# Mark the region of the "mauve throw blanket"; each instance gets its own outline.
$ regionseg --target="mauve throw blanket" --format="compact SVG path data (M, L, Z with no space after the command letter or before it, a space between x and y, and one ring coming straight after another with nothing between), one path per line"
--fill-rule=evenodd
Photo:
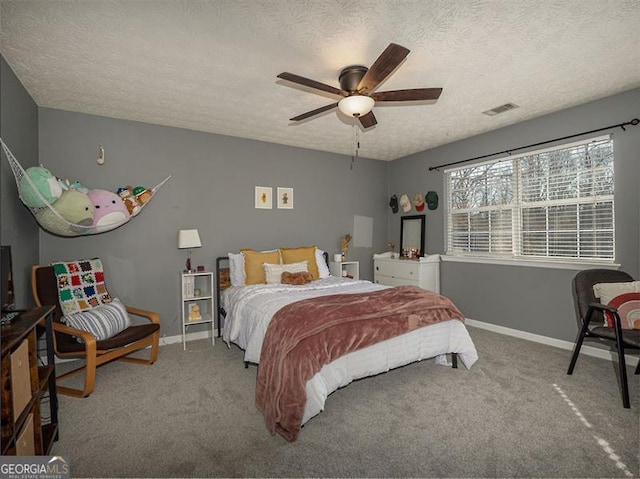
M273 434L278 433L289 441L295 441L299 433L306 403L305 385L324 365L343 355L427 325L452 319L464 321L464 317L449 299L432 292L413 286L401 286L378 291L353 294L341 294L302 300L283 307L275 314L268 327L262 348L256 388L256 405L265 417L267 429Z

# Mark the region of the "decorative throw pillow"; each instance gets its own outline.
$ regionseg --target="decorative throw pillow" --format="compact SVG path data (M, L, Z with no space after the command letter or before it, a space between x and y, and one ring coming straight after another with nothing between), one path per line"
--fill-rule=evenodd
M328 267L327 263L324 257L324 251L316 248L316 262L318 269L319 273L319 277L321 279L330 277L330 271Z
M304 271L300 272L294 272L294 273L284 271L281 276L281 280L282 284L303 285L313 281L312 275L308 272Z
M308 246L310 247L286 248L281 248L279 249L282 259L283 264L295 263L304 261L308 261L308 267L313 279L319 279L320 277L316 260L316 246Z
M228 253L231 284L233 286L244 286L245 284L244 257L242 253L235 254L233 253Z
M608 304L609 306L617 308L618 314L620 318L622 329L636 329L640 330L640 292L633 292L629 293L624 293L612 299ZM605 311L605 319L608 327L614 327L615 323L613 314Z
M245 281L245 285L264 284L266 280L263 263L280 264L280 256L277 250L270 252L259 252L251 250L241 250L244 257Z
M607 283L600 283L594 284L593 288L594 296L599 299L602 304L607 304L615 297L623 293L634 292L640 292L640 281L627 281L629 282Z
M105 285L103 267L100 259L95 259L66 262L58 262L52 263L53 269L56 276L59 302L64 316L88 310L104 304L110 303L112 299Z
M632 282L610 283L598 283L593 286L594 294L599 299L601 303L617 308L621 321L621 325L623 329L640 329L640 281L634 281ZM607 312L605 315L605 327L614 327L614 318L612 314Z
M263 265L265 273L266 283L269 284L280 284L282 275L285 272L293 273L302 272L308 272L308 261L302 261L304 262L285 264L272 264L266 263Z
M130 319L124 305L117 298L113 298L110 303L101 305L86 311L64 316L61 321L70 327L91 333L95 337L98 342L112 337L130 326Z
M231 283L230 269L228 268L220 268L219 271L219 276L218 278L220 289L226 289L233 285Z

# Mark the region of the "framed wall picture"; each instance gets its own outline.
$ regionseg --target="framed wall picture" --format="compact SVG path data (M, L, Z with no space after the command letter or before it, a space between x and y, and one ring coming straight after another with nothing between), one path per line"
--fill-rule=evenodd
M272 209L272 187L255 186L255 208L260 209Z
M277 189L277 208L282 209L293 209L293 188L279 187Z

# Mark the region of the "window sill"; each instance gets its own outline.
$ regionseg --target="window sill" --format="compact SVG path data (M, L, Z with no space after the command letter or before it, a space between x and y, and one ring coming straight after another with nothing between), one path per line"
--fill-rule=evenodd
M558 269L581 270L596 268L611 269L619 269L620 264L605 262L589 261L572 262L564 260L554 261L503 258L499 258L475 256L466 256L442 255L440 261L447 262L476 263L515 266L533 267Z

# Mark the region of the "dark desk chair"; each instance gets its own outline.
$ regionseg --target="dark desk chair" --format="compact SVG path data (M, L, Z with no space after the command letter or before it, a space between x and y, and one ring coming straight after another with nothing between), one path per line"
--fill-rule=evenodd
M127 312L131 315L142 317L148 320L149 324L132 325L114 336L105 340L99 341L90 333L69 327L60 321L63 316L58 300L58 294L56 277L52 266L37 265L32 267L31 281L33 298L37 306L46 305L56 305L53 315L54 345L54 353L61 358L80 358L85 360L85 365L56 377L57 383L66 377L85 371L85 377L83 389L78 389L57 385L57 392L76 397L86 397L93 392L97 367L116 359L123 361L147 365L153 364L157 360L159 344L160 324L159 316L153 312L127 306ZM131 353L142 349L151 346L149 359L125 357ZM81 338L81 343L75 338Z
M593 286L598 283L617 283L634 281L630 275L621 271L602 269L592 269L579 272L574 279L574 286L576 306L578 314L580 331L577 337L572 358L567 373L572 374L584 339L591 339L615 345L617 351L623 402L624 408L630 408L629 394L625 360L625 349L640 349L640 330L634 330L622 329L620 318L616 309L598 302L593 291ZM615 321L615 328L604 327L604 311L608 311L613 314ZM640 375L640 361L634 373Z

